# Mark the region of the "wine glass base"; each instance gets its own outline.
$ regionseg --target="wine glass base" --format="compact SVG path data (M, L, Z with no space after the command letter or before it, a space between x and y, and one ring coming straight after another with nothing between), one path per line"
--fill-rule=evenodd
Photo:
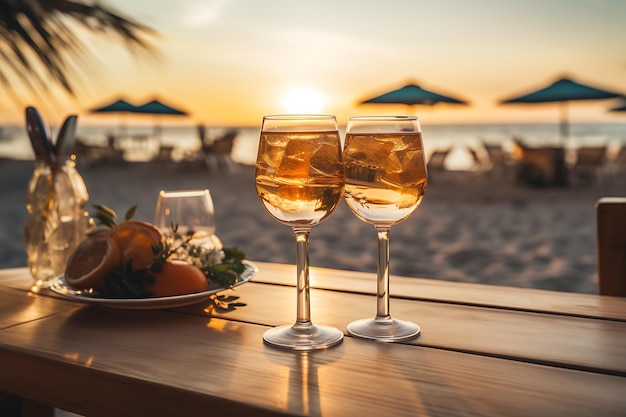
M279 348L297 351L304 351L324 349L334 346L342 342L344 336L342 331L333 327L320 325L287 325L276 327L266 331L263 336L264 342L271 346Z
M411 339L419 335L420 331L420 327L414 323L390 318L385 320L375 319L365 319L354 321L347 326L347 330L350 335L360 338L373 340L383 342L388 342L401 341Z

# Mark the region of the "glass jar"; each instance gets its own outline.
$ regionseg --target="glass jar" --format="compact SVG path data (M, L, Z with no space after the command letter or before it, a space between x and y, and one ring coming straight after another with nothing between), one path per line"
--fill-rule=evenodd
M35 169L28 185L26 204L28 214L25 225L25 246L29 271L35 282L34 287L46 286L49 279L63 273L69 256L79 243L86 238L88 223L88 213L84 210L89 197L84 181L76 169L74 161L69 159L56 162L37 159Z

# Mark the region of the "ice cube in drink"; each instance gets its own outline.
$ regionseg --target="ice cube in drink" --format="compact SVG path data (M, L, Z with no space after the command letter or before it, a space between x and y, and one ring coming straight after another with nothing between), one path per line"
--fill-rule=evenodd
M380 167L384 167L384 169L392 169L387 167L389 163L388 159L392 153L394 142L387 137L377 136L372 136L370 140L361 140L361 145L360 149L368 155L368 164ZM398 161L396 169L402 169Z
M285 135L279 134L272 134L268 133L262 135L259 147L259 154L261 157L261 164L265 164L267 170L277 170L284 155L287 139Z
M338 146L333 143L322 143L315 149L313 154L310 159L310 163L309 176L312 178L316 178L332 176L335 177L338 172L342 172L343 169L341 164L336 161L341 161L341 157Z
M426 164L424 157L424 153L422 149L409 151L404 155L403 164L405 168L401 176L402 181L415 184L425 184L427 180Z
M287 179L298 180L303 183L308 176L310 159L314 149L314 144L310 141L293 138L286 144L284 154L276 170L275 175Z

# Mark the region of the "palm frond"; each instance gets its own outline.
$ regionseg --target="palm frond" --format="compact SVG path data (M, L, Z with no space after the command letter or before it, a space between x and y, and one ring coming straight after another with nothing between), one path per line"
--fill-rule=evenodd
M130 52L136 55L146 54L156 56L156 50L150 40L158 35L153 29L120 14L94 0L1 0L0 5L0 83L8 89L12 89L11 80L16 78L32 91L49 91L47 78L50 78L71 95L75 94L74 83L87 68L94 57L81 40L80 35L73 28L78 27L99 35L116 36Z

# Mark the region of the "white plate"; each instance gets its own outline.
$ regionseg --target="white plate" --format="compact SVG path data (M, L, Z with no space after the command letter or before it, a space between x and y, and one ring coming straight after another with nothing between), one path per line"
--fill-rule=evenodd
M49 287L53 292L70 299L83 302L99 304L108 307L123 309L160 309L181 307L201 302L209 299L211 295L227 290L229 288L220 288L202 292L175 296L140 298L104 298L97 295L83 292L72 288L66 283L64 274L53 279L49 283ZM251 280L258 269L254 264L248 261L242 261L245 265L245 269L240 278L233 286L234 287L241 285Z

